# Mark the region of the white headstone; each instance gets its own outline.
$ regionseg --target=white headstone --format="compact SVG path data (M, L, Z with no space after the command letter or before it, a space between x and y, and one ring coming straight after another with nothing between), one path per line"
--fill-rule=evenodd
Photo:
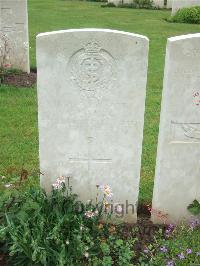
M154 6L160 8L164 8L165 7L164 2L164 0L153 0L153 2Z
M29 49L28 26L27 0L0 0L0 66L10 65L12 68L16 68L21 70L25 72L30 72L29 59Z
M116 6L119 6L123 4L123 1L121 0L108 0L108 4L112 3L113 4Z
M200 6L200 0L172 0L172 15L174 15L178 10L182 8L196 6Z
M132 207L126 204L133 204L136 209L139 186L143 131L148 53L148 39L143 36L119 31L99 29L83 29L81 30L70 30L39 34L37 38L37 59L38 81L39 113L40 157L41 177L41 184L47 191L51 190L52 184L59 175L72 175L71 183L75 192L79 195L81 200L85 201L96 198L96 184L109 184L114 192L113 201L124 205L129 209L124 215L124 221L134 222L137 216L136 211L132 214Z
M174 0L167 0L167 8L170 8L168 9L172 8L172 1Z
M162 8L172 8L172 0L165 0L167 1L163 0L153 0L153 3L155 7Z
M133 4L133 0L108 0L108 3L111 3L115 5L115 6L119 6L127 4Z
M162 99L162 105L158 146L153 201L153 213L152 218L154 222L160 222L155 211L161 211L164 215L168 213L168 222L177 222L186 218L190 215L186 207L195 199L200 200L200 108L200 34L193 34L191 35L181 36L168 39L166 59L164 85Z

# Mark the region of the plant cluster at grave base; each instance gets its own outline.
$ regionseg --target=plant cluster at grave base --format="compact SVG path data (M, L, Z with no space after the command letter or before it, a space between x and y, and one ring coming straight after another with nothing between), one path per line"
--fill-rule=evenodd
M15 69L9 67L11 66L6 66L8 67L0 67L0 84L3 83L4 80L6 76L13 74L21 74L22 72L22 71Z
M165 239L159 232L155 237L155 242L146 247L143 251L143 253L140 259L140 265L147 265L158 266L162 265L173 266L178 265L176 266L200 265L200 219L194 218L191 220L190 225L184 224L179 225L175 226L171 224L168 227L165 232Z
M183 23L200 24L200 6L196 6L198 7L183 8L178 10L175 15L167 19L167 21L172 22Z
M46 196L46 193L37 186L32 186L32 181L27 179L22 182L20 186L15 185L9 186L3 177L3 184L8 191L5 197L1 200L0 227L0 254L7 254L9 265L58 265L62 266L67 265L77 265L106 266L117 265L121 266L136 265L197 265L200 261L200 247L199 243L200 233L200 220L194 217L188 226L184 225L180 226L169 225L168 228L162 226L152 225L149 226L151 238L147 239L146 230L148 228L140 224L134 225L113 225L107 222L102 223L102 217L109 220L111 216L103 214L103 206L108 204L109 199L112 194L109 186L97 186L99 198L93 204L90 200L85 204L81 203L73 192L68 180L68 186L65 185L66 181L65 177L59 177L54 185L51 195ZM193 212L197 212L197 202L195 200L188 208ZM82 207L80 212L80 203Z
M105 219L109 219L109 214L106 218L103 212L103 207L107 202L110 192L107 186L103 191L102 200L94 204L90 201L85 204L81 203L81 212L80 209L80 201L78 201L77 195L73 194L70 186L65 187L65 178L58 178L56 182L53 186L52 194L47 196L45 192L39 188L31 187L25 192L14 196L10 195L4 202L2 206L0 234L0 241L3 245L2 252L9 254L8 261L11 265L109 265L131 265L131 261L134 256L133 247L135 240L128 238L124 239L116 233L115 226L101 223L103 214Z
M142 265L153 265L157 266L162 265L172 266L179 265L200 265L200 203L198 200L194 200L188 207L188 210L192 215L188 225L188 223L183 223L176 226L172 224L168 225L165 231L165 236L163 239L163 232L159 231L155 237L155 241L144 249L142 255L139 260Z

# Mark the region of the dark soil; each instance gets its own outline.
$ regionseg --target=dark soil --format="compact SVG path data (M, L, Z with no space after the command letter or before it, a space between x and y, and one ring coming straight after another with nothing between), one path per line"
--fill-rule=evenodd
M143 251L149 244L154 242L154 238L155 234L160 230L158 229L163 229L163 233L166 226L167 225L161 224L153 224L150 219L151 215L150 211L148 210L148 206L144 204L139 204L138 209L138 219L136 224L123 224L120 230L119 234L121 234L124 239L128 239L129 237L134 238L132 239L137 238L137 242L136 240L134 251L136 256L133 262L133 263L137 263L140 256Z
M8 266L8 264L6 262L6 255L4 254L0 254L0 266Z
M3 78L2 84L13 85L11 86L20 87L27 87L25 88L33 87L36 83L37 78L37 74L34 72L29 73L31 74L23 73L14 73L6 74Z

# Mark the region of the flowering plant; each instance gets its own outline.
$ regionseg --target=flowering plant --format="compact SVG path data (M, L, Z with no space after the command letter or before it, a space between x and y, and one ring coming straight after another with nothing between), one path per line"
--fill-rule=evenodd
M79 201L78 196L73 193L69 177L59 176L52 185L52 192L48 196L42 189L35 187L31 187L23 193L19 193L9 205L5 201L0 230L0 242L5 243L4 248L9 257L10 264L27 265L103 265L109 261L111 266L116 261L123 262L123 265L130 265L130 261L134 255L130 248L132 244L121 240L115 232L115 226L111 226L101 221L104 202L98 201L94 203L90 200L85 203ZM102 192L103 200L108 199L111 193L111 188L106 186L97 189L98 193ZM4 189L14 192L15 186ZM105 253L105 247L108 247L109 253ZM108 235L111 236L108 240Z
M168 266L181 265L198 265L200 262L200 246L197 244L198 242L200 232L199 231L200 228L197 226L191 230L191 224L185 224L177 225L169 224L163 233L161 230L155 237L155 242L144 248L143 253L140 259L140 263L149 263L143 265L153 265L157 266L164 265Z

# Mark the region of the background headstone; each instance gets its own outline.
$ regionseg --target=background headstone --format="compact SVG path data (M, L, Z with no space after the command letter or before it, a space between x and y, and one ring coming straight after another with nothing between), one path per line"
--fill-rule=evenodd
M168 39L166 59L164 85L162 99L162 105L160 123L160 129L158 143L157 160L154 189L153 202L152 206L153 210L152 220L155 222L160 222L160 220L156 215L159 210L164 214L168 214L168 222L177 222L189 216L189 212L187 210L187 206L195 199L200 200L200 85L200 34L189 35L181 36Z
M112 3L116 6L119 6L127 4L133 4L133 0L108 0L108 3Z
M172 0L166 0L168 1L162 0L153 0L154 6L160 8L172 8Z
M172 15L174 15L178 10L182 8L196 6L200 6L200 0L172 0Z
M114 194L113 199L114 203L124 204L124 208L128 208L128 213L124 214L124 221L135 222L137 215L128 204L132 204L136 208L138 198L143 132L148 53L148 39L144 36L112 30L89 29L69 30L41 34L37 36L37 59L38 81L39 113L40 154L41 180L41 184L47 191L51 190L52 184L59 175L72 175L71 183L75 192L79 195L81 200L85 201L96 198L96 184L110 185Z
M108 0L108 4L112 3L113 4L116 6L122 5L123 3L123 1L121 0Z
M27 0L0 0L0 66L7 66L11 65L12 69L13 68L19 69L25 72L30 72L29 59L29 49L28 26Z
M153 0L153 2L154 6L160 8L164 8L164 0Z

